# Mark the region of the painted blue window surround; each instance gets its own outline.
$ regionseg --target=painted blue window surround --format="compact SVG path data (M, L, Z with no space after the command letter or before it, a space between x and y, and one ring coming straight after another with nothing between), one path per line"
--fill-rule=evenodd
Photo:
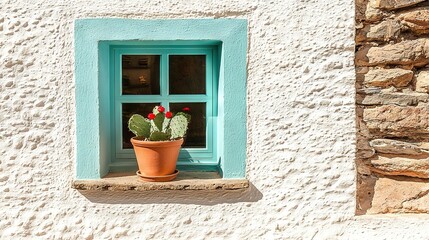
M136 162L134 150L123 148L122 105L132 103L147 103L151 108L156 105L161 104L169 110L169 104L180 103L189 103L193 104L198 103L205 105L206 134L205 147L189 148L183 147L179 156L178 166L179 170L218 171L218 163L216 157L216 135L217 111L218 60L217 56L219 43L211 45L200 45L195 43L188 45L184 42L173 41L168 44L162 41L157 44L152 42L148 45L137 42L124 41L121 46L115 43L109 43L110 47L111 70L110 83L112 100L111 103L110 117L114 120L111 131L113 136L112 138L111 159L109 166L111 172L116 172L131 171L136 169ZM148 56L159 56L160 88L160 94L123 94L122 89L123 84L122 79L122 63L121 61L123 56L138 56L144 59ZM169 67L169 57L172 56L203 56L205 60L205 94L172 94L169 90L169 74L175 74ZM149 112L134 112L144 115ZM182 45L172 45L173 43ZM141 72L141 68L137 69Z
M112 71L115 67L115 52L126 51L126 48L138 51L155 47L163 51L170 49L173 53L179 51L205 51L208 60L213 60L210 65L214 73L211 81L214 85L212 98L201 100L200 96L193 99L200 101L212 101L207 108L207 112L212 111L212 123L208 125L208 142L211 138L214 144L207 144L213 148L201 154L212 154L207 159L196 154L187 159L183 157L180 163L184 169L195 170L210 170L214 167L218 169L224 178L244 178L246 162L246 63L247 41L247 21L242 19L201 19L163 20L101 19L80 19L75 21L75 71L76 103L76 179L97 179L102 177L110 171L126 171L135 164L130 161L119 161L116 157L122 154L129 157L126 152L116 151L116 146L112 147L118 140L115 124L115 104L115 82L114 72L112 77ZM163 104L170 100L155 97L154 101L160 100ZM192 101L189 98L180 100ZM132 101L129 99L121 99L125 101Z

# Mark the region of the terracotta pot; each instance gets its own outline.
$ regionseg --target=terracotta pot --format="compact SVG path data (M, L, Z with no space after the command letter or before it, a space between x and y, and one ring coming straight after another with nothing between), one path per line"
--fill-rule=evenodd
M130 140L133 145L137 160L139 170L141 175L148 177L156 177L174 174L176 171L176 166L179 153L181 146L183 143L183 139L176 140L172 141L146 141L138 140L134 137Z

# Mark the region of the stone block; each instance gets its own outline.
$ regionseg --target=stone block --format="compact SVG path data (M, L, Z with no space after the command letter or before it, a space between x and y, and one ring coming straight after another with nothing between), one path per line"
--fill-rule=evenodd
M374 6L377 8L389 10L393 10L402 8L410 6L426 1L427 0L371 0L373 6Z
M359 137L357 140L357 145L356 147L358 151L357 152L357 157L363 159L372 157L375 153L374 149L370 146L367 140Z
M398 137L409 137L428 136L429 132L429 108L428 104L420 104L417 106L405 106L407 107L392 105L381 106L377 107L364 109L363 114L363 120L371 133L375 135Z
M404 176L412 177L429 179L429 157L427 154L423 157L417 156L415 158L407 157L402 157L389 155L383 156L379 155L374 158L370 160L370 167L372 171L383 175Z
M370 214L391 213L429 213L429 183L427 180L415 179L411 179L404 177L386 178L382 177L377 179L375 182L371 205L366 212Z
M139 179L135 173L110 173L102 179L78 180L73 181L72 187L79 190L110 191L144 191L167 190L177 190L181 191L186 190L213 190L217 191L222 190L237 190L249 188L249 181L246 179L222 179L216 172L181 172L174 181L166 182L145 182Z
M412 80L413 76L413 71L409 70L406 70L398 68L392 69L372 69L367 72L364 76L364 83L366 86L381 87L388 87L392 86L397 87L403 87L407 86L410 81Z
M374 139L369 142L369 145L374 148L377 153L397 154L406 155L420 155L426 151L428 150L420 148L419 145L418 143L412 143L401 141L389 139Z
M362 94L357 94L357 103L359 104L368 106L373 105L388 105L409 106L414 106L421 102L429 102L429 95L425 93L407 92L385 92L381 91L381 92L373 94L366 95Z
M384 12L379 9L376 8L374 3L372 2L374 1L369 1L366 7L365 14L366 21L371 22L376 22L381 20L384 16Z
M428 69L421 71L417 74L416 79L416 91L419 92L429 93L429 69Z
M368 0L356 0L355 3L355 14L356 22L360 22L365 20L366 18L365 16L366 8Z
M426 8L420 8L411 10L406 12L399 15L399 19L401 19L403 24L413 31L414 32L420 34L424 34L429 33L429 7L424 7Z
M357 42L370 41L387 41L393 39L397 39L401 31L401 25L399 21L397 20L392 20L390 19L377 24L370 24L365 26L357 31L356 40Z
M409 40L403 41L399 43L393 44L389 44L381 47L367 46L361 47L356 54L356 65L361 66L391 65L402 65L423 66L429 63L429 39L425 38L414 40Z

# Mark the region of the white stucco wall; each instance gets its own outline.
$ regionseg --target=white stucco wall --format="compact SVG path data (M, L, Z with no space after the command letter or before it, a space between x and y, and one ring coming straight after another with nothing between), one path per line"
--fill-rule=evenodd
M426 239L429 234L429 217L423 215L397 216L355 216L355 179L354 156L355 152L354 71L354 2L350 0L328 1L303 0L275 1L242 1L238 0L214 1L202 0L170 1L67 1L41 0L33 2L0 0L0 208L3 214L0 218L0 239L271 239ZM244 195L200 192L133 193L114 194L106 192L85 196L70 187L74 174L75 128L73 22L76 18L105 17L151 19L178 18L246 18L249 22L248 80L248 135L247 176L252 184L250 191Z

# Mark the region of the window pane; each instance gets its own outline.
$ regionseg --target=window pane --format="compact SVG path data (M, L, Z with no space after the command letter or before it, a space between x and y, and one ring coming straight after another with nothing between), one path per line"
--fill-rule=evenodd
M148 114L152 112L153 108L158 105L160 105L160 103L123 103L122 106L122 137L123 141L122 145L123 149L127 149L132 148L132 143L131 145L130 139L135 136L128 128L128 121L130 117L134 114L139 114L143 116L143 117L147 117Z
M169 55L169 90L170 94L206 94L206 77L205 79L206 71L206 55Z
M180 112L185 107L189 107L191 115L191 123L190 123L186 138L185 137L185 142L183 146L187 148L206 148L206 103L170 103L170 110L174 113Z
M160 55L122 55L122 94L127 95L156 95L160 94Z

